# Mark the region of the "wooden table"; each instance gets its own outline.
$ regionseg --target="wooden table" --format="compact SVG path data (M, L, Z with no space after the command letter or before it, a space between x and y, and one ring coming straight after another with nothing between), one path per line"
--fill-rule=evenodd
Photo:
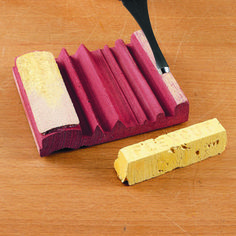
M183 1L171 0L161 1L149 0L150 16L158 40L174 75L190 102L190 114L189 121L180 125L88 148L72 151L59 152L45 158L39 157L12 75L12 67L16 56L35 50L46 50L52 52L57 57L64 46L72 55L82 42L92 51L107 44L111 47L119 37L128 43L131 34L140 28L118 0L89 1L87 0L45 1L22 0L0 0L0 123L0 235L161 235L236 235L236 229L236 65L236 4L234 0ZM124 185L119 181L113 167L119 148L215 117L218 118L227 131L228 137L227 149L222 155L210 158L202 162L182 169L178 169L162 176L130 187Z

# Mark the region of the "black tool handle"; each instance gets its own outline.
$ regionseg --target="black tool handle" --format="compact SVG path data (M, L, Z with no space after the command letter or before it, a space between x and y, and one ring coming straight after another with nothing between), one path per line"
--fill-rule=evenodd
M141 28L145 35L149 43L154 55L158 69L160 69L162 73L169 72L169 67L163 55L155 38L151 25L148 10L147 0L122 0L123 4L132 15L135 19Z

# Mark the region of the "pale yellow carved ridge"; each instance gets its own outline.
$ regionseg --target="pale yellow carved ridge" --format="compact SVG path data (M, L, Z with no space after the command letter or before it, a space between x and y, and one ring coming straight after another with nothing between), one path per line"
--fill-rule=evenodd
M53 106L57 103L64 92L63 86L64 84L59 70L54 57L52 53L44 51L36 51L24 55L17 58L16 63L18 71L21 76L21 79L24 85L24 87L28 95L35 93L41 96L49 104L47 105Z
M17 58L16 63L17 68L31 107L37 127L40 133L44 133L52 129L64 126L76 125L79 124L79 120L69 95L66 88L58 67L54 57L52 53L44 51L36 51L21 56Z

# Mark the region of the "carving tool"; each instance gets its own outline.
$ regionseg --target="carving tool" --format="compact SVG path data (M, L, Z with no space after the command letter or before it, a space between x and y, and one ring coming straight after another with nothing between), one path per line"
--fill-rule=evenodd
M162 74L170 72L169 67L162 53L154 35L151 24L149 16L147 0L122 0L122 3L135 19L141 28L145 35L148 41L153 53L156 63L157 68L160 74Z

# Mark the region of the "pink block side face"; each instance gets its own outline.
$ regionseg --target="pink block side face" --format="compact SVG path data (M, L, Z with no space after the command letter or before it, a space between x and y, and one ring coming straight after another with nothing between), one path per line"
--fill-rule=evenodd
M56 60L68 92L72 101L81 124L74 127L58 127L43 134L39 133L26 93L16 66L12 69L16 83L39 152L41 156L46 156L55 151L66 148L76 149L82 146L90 146L150 131L178 124L188 120L189 108L189 104L187 99L171 73L160 75L155 66L149 46L142 32L138 31L132 35L130 44L126 45L122 40L117 40L115 46L111 48L107 46L92 52L88 51L84 45L81 45L75 54L70 56L64 48Z

